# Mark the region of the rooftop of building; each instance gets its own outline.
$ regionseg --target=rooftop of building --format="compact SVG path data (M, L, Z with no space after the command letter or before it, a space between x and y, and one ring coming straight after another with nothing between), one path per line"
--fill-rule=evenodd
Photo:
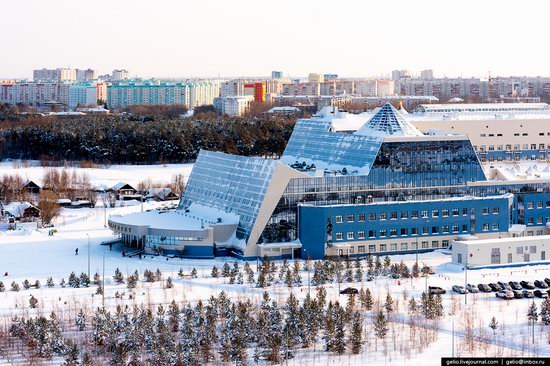
M489 180L496 181L520 181L541 180L545 179L550 180L550 162L544 161L523 161L519 162L513 161L508 162L497 162L483 163L483 167Z
M478 119L485 120L492 119L490 120L527 119L533 119L550 118L550 106L546 103L479 103L473 104L451 103L445 104L419 104L410 116L411 120L437 119L438 120L469 120Z

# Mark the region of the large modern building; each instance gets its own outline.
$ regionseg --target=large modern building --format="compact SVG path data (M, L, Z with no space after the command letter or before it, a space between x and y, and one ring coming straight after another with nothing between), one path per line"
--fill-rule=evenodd
M265 255L277 258L287 257L320 258L342 255L363 256L371 254L411 253L449 247L453 240L509 238L546 235L550 215L550 155L535 154L533 160L529 144L526 151L520 146L518 161L502 161L500 166L488 162L483 164L468 135L461 133L452 121L441 117L436 125L423 126L421 121L435 121L433 116L404 114L387 104L370 113L352 114L341 112L334 107L325 108L311 118L298 121L280 160L238 156L204 150L200 152L177 210L172 213L174 226L144 219L142 215L169 215L165 213L148 213L109 218L109 226L129 244L150 251L176 252L189 257L207 257L226 255L249 259ZM495 118L495 110L483 116L475 113L479 130L489 130L508 120ZM527 126L522 118L513 120L520 132ZM532 134L545 124L532 124L528 133ZM473 109L496 108L492 105L477 105ZM455 112L465 117L469 111Z

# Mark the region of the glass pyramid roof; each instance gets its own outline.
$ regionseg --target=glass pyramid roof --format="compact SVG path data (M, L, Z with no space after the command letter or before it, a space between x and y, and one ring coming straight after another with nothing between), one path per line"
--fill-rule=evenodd
M385 136L389 135L396 136L424 136L421 132L404 118L402 114L389 103L386 103L373 117L358 130L354 133L357 135L370 136Z

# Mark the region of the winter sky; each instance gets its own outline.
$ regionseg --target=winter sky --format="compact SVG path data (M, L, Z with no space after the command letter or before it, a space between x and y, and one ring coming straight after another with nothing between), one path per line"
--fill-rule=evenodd
M310 72L337 73L343 76L370 76L387 75L392 69L405 68L417 73L424 68L432 68L436 76L471 76L486 77L489 71L494 75L550 75L548 60L550 53L547 40L547 28L550 2L543 0L521 1L499 0L388 0L384 1L342 0L85 0L1 0L0 4L1 38L0 77L31 77L33 68L50 67L93 68L104 74L116 68L127 68L133 75L166 77L231 76L269 75L271 70L281 70L291 76L303 76Z

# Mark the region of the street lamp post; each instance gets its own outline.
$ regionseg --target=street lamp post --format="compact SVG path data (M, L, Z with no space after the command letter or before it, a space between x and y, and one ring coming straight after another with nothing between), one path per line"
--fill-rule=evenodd
M90 240L89 233L86 234L88 238L88 280L90 277Z
M467 261L468 263L468 253L466 253L465 273L465 289L468 289L467 288L467 280L468 266ZM466 290L466 293L464 297L465 299L465 305L467 305L467 299L468 291Z
M105 296L105 286L104 288L105 282L105 250L103 253L103 260L102 279L102 307L105 308L105 302L104 304Z

